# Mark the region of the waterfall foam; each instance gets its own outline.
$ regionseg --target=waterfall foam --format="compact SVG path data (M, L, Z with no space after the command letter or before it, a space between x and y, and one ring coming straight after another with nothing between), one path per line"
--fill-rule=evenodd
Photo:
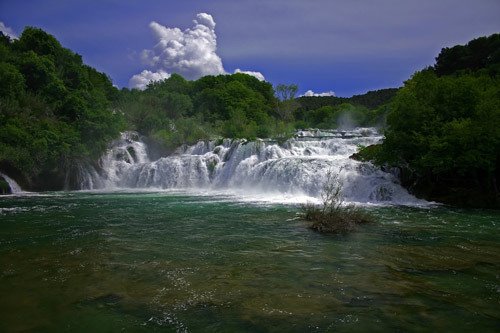
M345 200L349 202L372 203L417 204L421 202L401 187L396 177L367 162L360 162L349 158L359 147L374 144L382 140L382 136L373 128L359 128L349 131L299 131L294 138L288 140L282 145L269 140L258 140L249 142L244 140L201 141L194 145L181 147L172 155L150 162L147 152L147 147L136 132L124 132L100 160L101 171L87 170L85 175L86 180L82 182L82 189L144 189L148 188L165 189L204 189L217 191L224 190L241 193L246 193L295 196L318 198L328 170L338 173L342 182Z
M12 194L17 194L22 193L24 192L20 186L11 178L4 174L5 173L0 172L0 177L2 177L8 184L10 188Z

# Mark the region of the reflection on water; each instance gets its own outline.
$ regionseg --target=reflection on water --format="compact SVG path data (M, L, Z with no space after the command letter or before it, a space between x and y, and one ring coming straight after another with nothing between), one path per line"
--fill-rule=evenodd
M324 236L310 231L296 217L297 208L292 206L269 206L227 202L211 197L198 197L157 193L120 193L111 194L69 193L39 197L7 197L0 200L0 331L141 331L246 331L250 332L269 331L413 331L417 330L476 331L496 331L500 324L500 259L498 227L500 213L430 208L370 207L378 221L376 225L363 227L357 233L341 236Z

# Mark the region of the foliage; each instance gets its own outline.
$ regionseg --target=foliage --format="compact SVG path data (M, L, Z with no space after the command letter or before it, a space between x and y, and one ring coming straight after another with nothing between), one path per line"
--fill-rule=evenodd
M497 33L487 37L482 37L472 40L465 45L459 45L449 48L443 48L436 59L436 64L434 67L435 72L438 76L449 75L459 72L466 72L477 71L483 69L491 75L498 75L500 72L500 34Z
M386 163L402 167L410 174L409 179L415 186L415 190L430 198L465 205L495 206L499 204L498 182L500 174L500 83L499 76L485 69L479 69L481 61L479 55L493 55L500 52L499 35L472 41L467 45L442 50L435 68L431 68L415 73L412 77L398 93L391 106L392 110L387 117L388 128L385 141L373 158L380 163ZM495 67L500 59L488 56L488 60L485 66ZM453 198L447 197L452 192L458 194ZM441 75L452 71L452 75ZM492 63L493 59L497 59L497 63ZM491 49L495 44L496 50Z
M347 103L343 103L336 106L324 106L309 111L300 115L296 114L297 122L301 125L298 128L310 127L327 129L332 128L348 129L361 126L373 126L382 125L385 121L385 114L388 109L387 105L376 110L370 110L362 106Z
M186 81L180 76L175 74L163 81L150 84L145 91L123 89L120 93L120 97L116 103L116 108L123 112L129 127L137 130L143 134L151 137L159 143L163 142L167 150L172 150L171 145L176 142L181 144L211 137L225 137L253 139L257 137L269 137L280 130L279 123L272 115L276 101L273 89L269 83L260 81L249 75L240 73L232 75L206 76L194 81ZM188 135L177 131L187 121L193 129Z
M384 121L384 116L388 109L370 110L363 106L345 103L334 106L326 105L302 114L299 111L303 98L295 98L299 87L293 84L288 85L280 84L274 88L268 83L242 73L230 75L206 76L194 81L187 81L176 73L166 80L152 83L143 91L123 89L114 103L115 109L124 114L128 128L134 129L147 136L156 144L163 147L164 152L172 151L173 145L211 138L224 137L254 139L270 137L281 142L292 136L296 128L312 127L331 128L342 126L366 125ZM392 89L378 92L370 92L368 99L361 96L354 96L361 101L370 101L374 103L388 97ZM176 130L182 122L187 119L193 129L189 134Z
M384 151L389 155L408 162L417 170L439 173L453 170L463 175L474 169L482 170L491 173L495 170L500 144L500 95L500 80L491 77L466 75L456 77L446 76L438 78L432 71L423 71L414 75L394 100L393 111L388 117L389 126L384 144Z
M311 127L320 128L333 128L342 127L347 128L357 126L384 126L386 115L390 109L388 102L394 97L398 89L384 89L376 91L371 91L362 95L356 95L349 98L329 96L317 97L301 97L296 100L301 105L295 110L294 115L298 124L297 128Z
M300 105L295 99L298 90L298 86L294 84L287 85L283 84L279 84L275 87L276 103L276 113L279 118L284 121L289 121L293 119L293 113Z
M117 136L123 123L119 114L112 112L110 103L118 92L112 85L108 77L92 68L84 65L80 56L65 48L52 36L39 29L27 27L18 40L12 40L0 34L0 120L0 167L11 169L23 186L35 188L43 181L53 180L54 186L61 186L68 171L81 161L96 159L105 148L108 142Z
M349 98L348 97L348 102L355 105L363 106L368 109L376 109L388 103L396 94L399 89L397 88L389 88L385 89L382 89L374 91L368 91L367 93L360 95L355 95Z
M302 207L302 217L307 221L311 222L310 228L321 233L342 233L354 231L358 225L373 222L373 218L362 210L352 205L345 205L342 194L342 183L339 178L339 174L334 174L330 169L327 173L327 179L323 186L321 194L322 205L307 204Z
M195 144L198 140L209 139L211 134L207 131L207 127L201 126L200 120L196 118L181 118L171 122L167 128L153 130L150 134L151 139L164 148L166 153L172 152L177 148L185 144Z
M315 97L302 96L297 99L301 105L300 112L307 112L325 106L330 106L334 107L344 103L361 106L363 106L369 109L375 109L389 102L396 94L398 90L397 88L390 88L388 89L382 89L374 91L370 91L361 95L355 95L349 98L332 96L313 96Z
M349 157L356 160L361 161L373 161L377 163L384 163L379 160L379 158L381 154L382 144L373 144L375 145L371 145L364 147L360 147L359 151L351 156Z

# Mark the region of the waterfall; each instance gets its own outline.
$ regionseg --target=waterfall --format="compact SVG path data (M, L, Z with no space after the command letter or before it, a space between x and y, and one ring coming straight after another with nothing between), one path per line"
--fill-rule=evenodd
M5 173L0 172L0 178L3 178L8 184L10 188L12 194L22 193L24 192L18 184L11 178L4 174Z
M194 145L179 148L173 155L150 161L145 143L141 141L138 134L134 132L125 132L100 159L101 171L86 170L86 181L82 182L82 189L123 189L133 188L229 190L241 193L259 193L295 196L319 197L328 170L337 173L343 185L343 193L346 201L365 203L381 203L412 204L420 202L401 187L396 177L367 162L361 162L348 158L362 146L366 146L380 142L383 138L374 128L359 128L348 131L318 131L300 131L292 138L280 145L270 140L260 140L252 141L227 139L215 141L201 141Z

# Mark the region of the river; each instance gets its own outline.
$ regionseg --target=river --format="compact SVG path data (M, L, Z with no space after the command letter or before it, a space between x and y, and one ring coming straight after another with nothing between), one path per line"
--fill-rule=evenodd
M499 213L493 211L452 209L440 206L407 207L366 205L366 209L376 217L376 222L348 235L324 235L313 232L297 217L298 205L243 201L228 195L194 195L186 191L169 191L60 192L1 197L0 203L0 331L77 332L129 331L138 332L202 332L409 331L497 331L500 323L499 301L500 257Z

